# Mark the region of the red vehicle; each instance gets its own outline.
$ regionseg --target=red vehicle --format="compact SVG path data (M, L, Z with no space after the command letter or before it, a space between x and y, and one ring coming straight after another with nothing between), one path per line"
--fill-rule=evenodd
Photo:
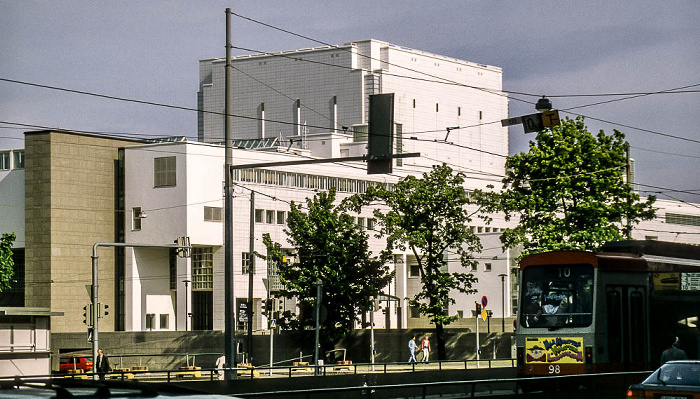
M569 251L556 251L530 255L520 261L520 303L516 333L516 352L519 377L580 374L619 371L650 370L658 367L661 354L671 343L674 336L678 337L689 358L698 358L699 329L695 327L700 310L700 246L656 241L622 241L606 244L601 252Z
M59 363L59 371L63 373L67 373L72 371L76 373L78 369L83 371L79 371L85 373L92 372L93 368L93 357L90 355L75 354L71 355L61 355Z

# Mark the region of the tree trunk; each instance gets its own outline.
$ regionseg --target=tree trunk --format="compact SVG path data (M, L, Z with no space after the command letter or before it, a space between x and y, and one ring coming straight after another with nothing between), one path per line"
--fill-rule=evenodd
M446 360L446 349L444 335L444 327L442 323L438 322L436 325L436 337L438 352L438 360Z

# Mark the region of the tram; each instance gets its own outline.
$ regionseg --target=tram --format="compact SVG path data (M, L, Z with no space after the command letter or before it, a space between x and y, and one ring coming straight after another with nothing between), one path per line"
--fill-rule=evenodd
M518 376L523 377L636 370L650 370L658 367L662 351L668 348L677 336L689 358L698 359L700 338L700 246L648 240L644 241L622 241L605 244L600 252L570 251L556 251L530 255L520 261L520 304L515 334Z

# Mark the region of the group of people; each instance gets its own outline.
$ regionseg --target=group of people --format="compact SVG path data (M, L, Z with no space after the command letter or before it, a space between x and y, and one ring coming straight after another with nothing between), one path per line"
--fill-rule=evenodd
M430 349L431 351L429 336L426 335L421 342L420 348L423 352L423 356L420 362L427 363L429 360ZM415 354L419 346L416 343L416 337L414 336L409 340L408 345L410 355L408 363L417 363L417 358L416 360Z

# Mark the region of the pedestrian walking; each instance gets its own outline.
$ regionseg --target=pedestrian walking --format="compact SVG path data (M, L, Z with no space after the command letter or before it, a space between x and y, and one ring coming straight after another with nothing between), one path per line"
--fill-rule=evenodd
M408 347L410 352L410 356L408 361L409 365L411 362L416 363L417 361L415 356L415 352L417 348L417 345L415 341L415 336L414 336L409 340L408 345Z
M421 348L423 352L423 355L422 362L427 363L429 360L429 356L431 348L430 345L429 336L426 335L422 341L421 344Z
M661 362L660 360L661 365L662 365L669 361L674 360L683 360L688 359L687 354L683 350L679 348L680 344L680 341L678 337L674 337L673 343L668 349L664 350L661 356Z
M98 355L96 360L94 366L95 371L99 374L99 380L105 380L105 374L112 370L109 364L108 358L104 353L101 347L98 351Z
M224 378L225 357L224 353L220 356L216 360L215 366L217 370L217 376L219 380L223 380Z

